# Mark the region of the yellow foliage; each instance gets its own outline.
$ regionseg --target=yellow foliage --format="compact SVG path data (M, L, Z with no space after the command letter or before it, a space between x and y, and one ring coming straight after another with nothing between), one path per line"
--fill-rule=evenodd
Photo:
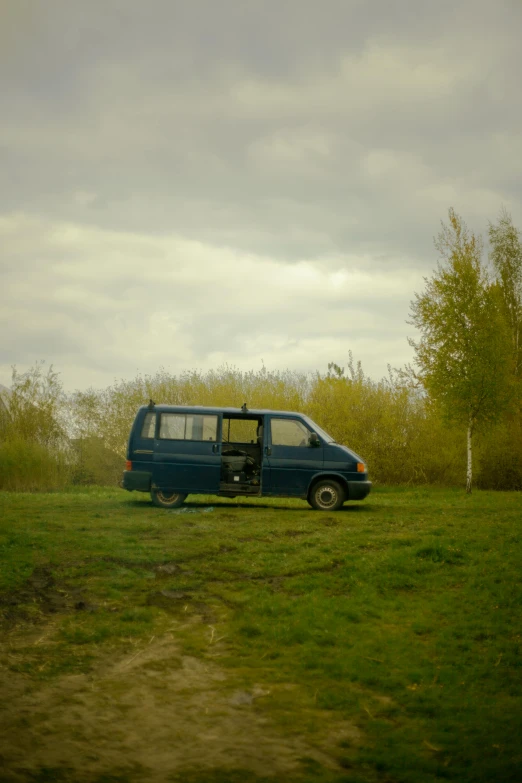
M152 399L157 403L172 404L240 407L244 402L250 407L305 412L337 440L355 450L368 463L372 480L385 484L408 483L422 484L427 483L456 484L462 480L458 466L462 464L461 438L457 441L455 430L445 428L440 418L418 391L401 384L392 377L377 383L365 376L360 365L355 369L350 356L347 378L339 367L333 375L310 374L288 371L279 372L265 370L244 372L227 366L206 373L192 372L176 376L162 370L152 376L139 376L130 381L122 381L104 390L76 393L73 402L73 415L78 433L82 438L101 437L106 448L124 458L129 432L138 407Z

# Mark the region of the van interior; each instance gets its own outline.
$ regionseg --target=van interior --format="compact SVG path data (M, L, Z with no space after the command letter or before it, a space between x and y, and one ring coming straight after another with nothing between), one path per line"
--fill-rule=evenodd
M260 416L237 415L232 414L223 416L222 447L222 459L220 491L233 494L233 490L255 494L260 493L263 438L263 420Z

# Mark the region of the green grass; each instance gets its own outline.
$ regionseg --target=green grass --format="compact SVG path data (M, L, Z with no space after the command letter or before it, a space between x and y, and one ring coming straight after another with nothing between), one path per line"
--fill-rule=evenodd
M18 677L23 693L46 694L81 675L93 683L113 662L124 661L120 680L109 680L123 720L131 706L121 696L137 677L149 677L157 710L170 695L167 677L192 659L224 674L208 685L217 713L259 722L294 753L296 763L284 773L268 760L261 770L246 752L229 762L180 764L162 779L196 783L226 781L412 781L520 781L522 777L522 626L521 622L522 500L520 493L477 492L467 497L462 491L414 488L379 489L365 501L333 514L316 513L301 501L237 501L192 497L182 513L153 508L147 497L116 490L95 488L50 494L0 493L0 614L5 640L0 659L4 681ZM110 768L110 751L100 751L91 773L82 777L62 759L7 766L5 780L148 780L142 756L121 768ZM36 739L53 727L13 708L9 721L30 727ZM147 653L172 634L176 649L170 657L153 660ZM183 697L191 705L195 691L188 682ZM110 733L112 750L124 741ZM82 729L76 726L78 748L83 748Z

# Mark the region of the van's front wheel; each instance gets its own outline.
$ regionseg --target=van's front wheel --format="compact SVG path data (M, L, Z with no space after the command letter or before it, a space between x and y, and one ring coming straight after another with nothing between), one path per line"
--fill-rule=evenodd
M308 497L308 501L313 508L317 510L328 511L337 511L342 505L345 498L345 494L342 488L337 482L329 480L323 480L317 482L311 489Z
M182 505L188 495L185 494L164 492L158 489L151 489L151 498L154 505L163 508L176 508Z

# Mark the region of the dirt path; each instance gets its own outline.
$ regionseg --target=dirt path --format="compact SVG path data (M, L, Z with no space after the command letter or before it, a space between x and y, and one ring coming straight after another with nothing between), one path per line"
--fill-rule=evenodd
M113 663L101 664L93 675L62 676L49 683L4 670L1 674L3 699L0 723L0 760L1 780L6 782L68 780L91 782L103 779L137 781L141 783L184 780L189 770L234 769L284 780L303 769L301 759L308 758L329 769L339 769L331 750L344 738L355 744L360 740L358 730L350 724L332 722L331 714L324 714L324 732L311 741L293 734L291 728L282 737L261 707L264 699L270 699L275 687L261 683L247 691L233 690L229 675L212 661L180 655L174 636L168 634L158 640L154 638L137 653ZM291 685L276 685L277 689L292 689Z

